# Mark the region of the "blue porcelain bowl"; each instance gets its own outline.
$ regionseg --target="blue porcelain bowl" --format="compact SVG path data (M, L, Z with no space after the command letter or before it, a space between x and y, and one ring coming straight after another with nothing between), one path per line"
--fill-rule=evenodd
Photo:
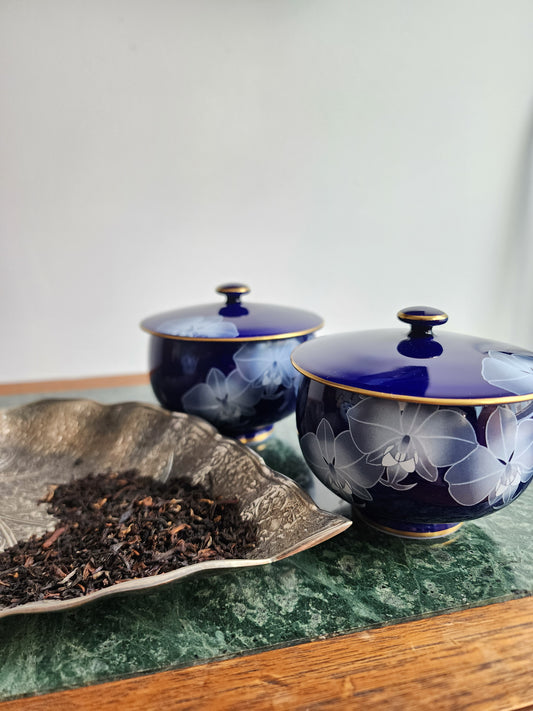
M301 346L293 352L293 362L303 376L298 395L296 415L301 450L312 471L332 491L352 503L354 512L378 529L404 537L433 538L453 533L462 523L495 512L513 502L526 489L533 476L533 354L507 345L448 333L434 337L431 326L447 321L444 313L425 307L412 307L399 313L401 320L411 324L411 332L375 331L319 338L312 344Z
M163 407L170 410L186 412L206 419L218 428L221 433L248 442L258 442L270 435L274 423L294 412L301 376L291 363L290 354L295 347L307 341L322 324L322 320L313 313L286 307L241 302L241 298L250 289L241 283L219 286L217 291L226 296L226 304L210 304L185 308L151 317L142 322L141 327L151 334L149 356L150 379L154 393Z

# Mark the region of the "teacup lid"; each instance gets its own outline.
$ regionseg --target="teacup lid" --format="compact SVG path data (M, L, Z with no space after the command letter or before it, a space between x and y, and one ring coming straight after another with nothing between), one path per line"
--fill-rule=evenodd
M394 329L335 334L318 338L297 347L291 357L294 366L303 374L313 380L351 391L384 398L438 404L476 405L525 401L533 398L533 353L507 344L441 330L435 335L432 328L447 323L448 317L442 310L422 306L404 308L397 314L399 319L410 326L410 331Z
M151 334L177 340L210 341L235 341L266 340L294 337L311 333L323 327L323 320L317 315L311 312L291 307L258 303L246 301L242 303L241 298L250 292L250 288L243 284L224 284L215 290L226 296L226 302L205 304L181 308L148 317L141 322L141 328Z

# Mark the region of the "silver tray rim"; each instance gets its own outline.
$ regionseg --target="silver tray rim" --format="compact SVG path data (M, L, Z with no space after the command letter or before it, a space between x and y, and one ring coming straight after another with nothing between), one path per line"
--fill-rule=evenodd
M177 421L185 421L207 438L215 449L221 447L230 454L242 460L252 473L256 472L257 479L266 479L268 483L268 493L278 489L285 493L288 504L299 507L299 511L306 517L316 517L317 521L306 534L298 535L286 546L273 546L265 551L266 555L258 558L211 560L191 564L166 573L123 581L102 589L77 597L61 600L43 600L0 609L0 618L21 614L66 611L110 596L156 588L177 581L182 581L196 575L256 567L271 564L315 546L341 533L351 526L352 521L344 516L320 509L306 492L291 478L269 467L258 453L246 445L222 435L212 425L198 417L178 412L171 412L151 403L130 401L105 404L84 398L45 398L14 407L0 409L0 419L22 416L32 408L61 407L64 403L65 409L86 406L100 408L102 413L109 412L111 408L139 409L156 413L158 417L167 417L170 426ZM262 521L254 520L259 527ZM0 468L0 483L2 479L2 472ZM47 487L43 485L43 496ZM0 445L2 431L0 425Z

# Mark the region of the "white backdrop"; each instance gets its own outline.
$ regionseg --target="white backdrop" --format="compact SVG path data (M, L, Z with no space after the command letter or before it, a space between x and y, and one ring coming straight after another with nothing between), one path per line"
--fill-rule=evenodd
M533 348L531 225L531 143L533 100L533 2L527 0L48 0L0 0L0 167L1 311L0 382L146 371L148 337L137 328L143 316L184 305L215 300L214 287L225 280L245 281L253 287L249 299L306 307L324 316L328 332L394 326L399 308L420 303L441 308L450 313L449 329L498 338Z

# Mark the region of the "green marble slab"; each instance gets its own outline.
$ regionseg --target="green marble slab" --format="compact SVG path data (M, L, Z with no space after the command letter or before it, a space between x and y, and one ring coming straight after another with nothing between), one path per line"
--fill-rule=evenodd
M453 538L421 543L388 537L357 522L345 533L321 545L269 566L188 579L159 589L105 599L70 611L9 617L0 621L0 700L86 685L148 672L174 668L441 613L529 595L533 593L533 545L532 540L533 492L530 488L514 505L474 523L465 524ZM347 506L329 492L312 476L299 453L293 417L276 425L274 436L260 450L268 465L296 479L321 507L347 514ZM154 402L149 386L70 392L68 397L87 397L103 402L131 401ZM13 406L41 398L37 396L0 397L0 407Z

